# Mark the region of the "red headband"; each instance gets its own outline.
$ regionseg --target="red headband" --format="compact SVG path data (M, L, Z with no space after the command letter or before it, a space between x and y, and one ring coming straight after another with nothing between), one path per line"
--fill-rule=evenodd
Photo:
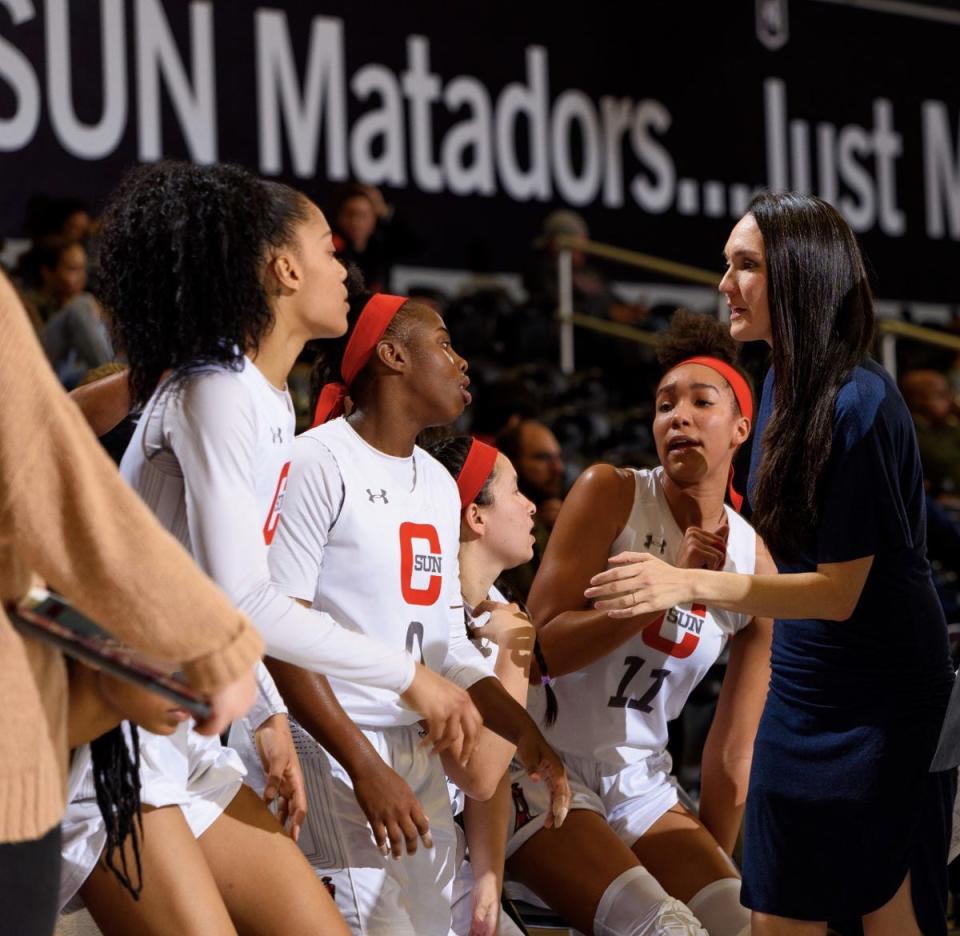
M668 373L680 366L691 364L697 364L708 367L722 376L730 386L743 416L752 422L753 416L753 396L748 383L738 370L731 365L719 359L708 356L695 356L677 363ZM734 489L734 469L731 463L728 484L728 491L732 505L737 512L741 511L744 497Z
M466 459L457 477L457 485L460 495L461 508L463 510L476 499L490 475L494 467L498 453L497 449L474 438Z
M344 414L344 401L351 386L356 377L370 359L385 331L403 303L407 301L407 297L376 293L367 302L361 312L346 347L341 364L341 382L335 382L324 385L315 408L313 427L317 426Z

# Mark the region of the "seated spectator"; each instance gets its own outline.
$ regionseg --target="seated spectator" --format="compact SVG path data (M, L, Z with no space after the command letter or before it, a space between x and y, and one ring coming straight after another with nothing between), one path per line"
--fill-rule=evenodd
M87 253L81 241L52 238L40 242L31 249L31 261L39 275L39 286L24 289L24 298L33 307L41 324L40 338L49 359L62 383L70 389L90 370L113 360L114 354L100 305L87 290Z
M564 457L557 438L547 426L537 420L527 419L515 423L497 436L496 447L516 466L519 490L537 507L533 532L535 539L534 552L531 562L504 574L505 580L525 601L537 569L545 551L550 534L561 506L564 492Z
M537 251L524 278L524 285L528 292L531 304L552 313L558 306L558 236L569 236L583 242L589 241L589 230L582 216L570 210L557 210L548 215L544 221L542 235L533 243ZM629 324L638 325L645 321L649 311L644 306L625 302L616 296L604 274L590 263L584 250L575 249L572 253L573 281L573 303L575 312Z
M960 412L945 375L932 370L912 370L901 377L900 387L915 422L924 475L933 495L960 496Z
M374 186L351 183L342 188L334 197L334 242L339 258L344 265L354 264L361 270L367 288L373 292L386 290L389 286L392 267L398 260L407 259L419 249L419 241L415 234L398 219L394 208L388 205L379 190Z

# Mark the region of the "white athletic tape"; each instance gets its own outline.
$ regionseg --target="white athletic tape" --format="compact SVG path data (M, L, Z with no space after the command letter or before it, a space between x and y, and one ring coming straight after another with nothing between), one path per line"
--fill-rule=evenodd
M710 883L691 898L687 904L711 936L749 936L751 915L749 910L740 904L741 881L736 878L725 878Z
M638 866L624 872L611 882L600 901L594 921L594 933L598 936L709 936L685 904L672 898L645 868Z

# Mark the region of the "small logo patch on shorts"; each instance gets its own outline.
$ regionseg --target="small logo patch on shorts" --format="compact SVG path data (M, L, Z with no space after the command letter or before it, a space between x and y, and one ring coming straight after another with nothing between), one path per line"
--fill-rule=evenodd
M512 794L515 813L515 820L514 833L536 818L531 812L530 808L526 800L524 792L519 782L514 782L512 785Z

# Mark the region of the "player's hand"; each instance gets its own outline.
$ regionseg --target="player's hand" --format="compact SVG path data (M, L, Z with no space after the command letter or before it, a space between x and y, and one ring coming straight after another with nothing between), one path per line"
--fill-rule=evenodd
M559 756L547 743L532 721L518 742L516 756L532 780L545 782L550 792L551 802L551 809L545 820L545 828L560 827L567 816L571 801L571 792L563 763Z
M200 734L210 736L222 734L232 722L242 717L252 706L256 698L257 686L253 668L242 676L210 696L210 714L204 721L195 723L194 729Z
M495 936L501 907L501 898L499 882L491 871L476 878L472 893L472 902L471 923L469 936Z
M466 766L477 744L483 720L467 692L421 664L417 664L414 679L410 686L401 696L404 703L422 716L427 735L422 743L432 745L431 753L435 754L450 748L461 765Z
M297 842L307 811L307 798L302 770L292 737L287 716L281 713L270 717L259 726L255 733L256 745L266 777L263 799L269 805L278 798L278 819L288 830L292 839Z
M528 653L532 651L535 634L535 629L528 615L515 603L507 604L486 600L474 608L474 617L489 613L486 621L481 627L470 628L470 636L488 639L502 648Z
M369 823L378 849L386 856L392 853L394 859L400 859L405 850L408 855L416 853L419 838L426 848L432 848L433 844L428 820L418 800L407 782L378 756L366 760L361 768L351 775L355 796Z
M690 570L675 567L646 553L624 552L610 558L609 563L614 567L591 578L591 586L584 593L596 610L606 611L611 618L628 618L643 614L660 611L693 601L697 597L693 590Z
M698 527L691 526L686 529L677 555L676 566L684 568L697 569L723 570L726 560L726 549L729 530L728 522L725 518L722 525L714 534Z

